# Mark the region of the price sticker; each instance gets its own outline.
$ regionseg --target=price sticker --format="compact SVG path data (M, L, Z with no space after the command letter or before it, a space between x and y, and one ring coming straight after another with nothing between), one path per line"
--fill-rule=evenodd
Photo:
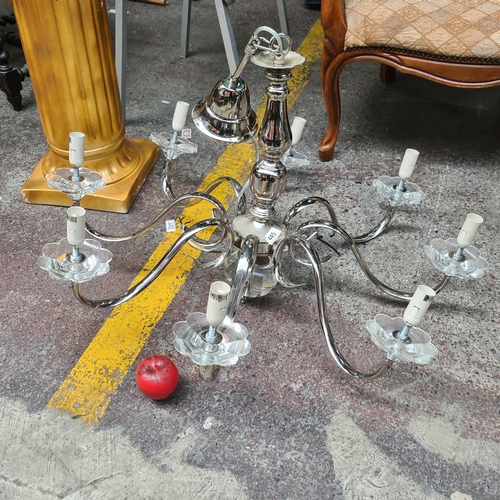
M182 129L181 133L181 137L184 139L191 139L192 135L192 133L191 129Z
M270 244L274 244L281 234L282 232L281 230L276 228L272 228L266 233L265 238L266 242Z
M166 232L170 233L176 231L176 225L175 220L167 220L166 223Z

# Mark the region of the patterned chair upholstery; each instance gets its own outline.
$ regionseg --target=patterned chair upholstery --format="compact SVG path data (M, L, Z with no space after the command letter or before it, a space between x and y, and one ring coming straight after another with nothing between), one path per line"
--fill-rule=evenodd
M339 88L339 77L343 68L350 63L369 60L381 63L381 79L388 84L394 80L396 70L425 78L435 82L457 87L479 88L500 85L500 2L496 0L323 0L321 14L324 36L324 46L321 64L321 81L328 118L328 129L319 146L320 160L327 161L332 158L339 130L341 106Z

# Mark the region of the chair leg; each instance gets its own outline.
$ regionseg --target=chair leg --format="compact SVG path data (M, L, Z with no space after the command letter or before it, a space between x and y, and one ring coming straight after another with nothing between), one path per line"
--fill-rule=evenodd
M8 37L2 32L0 32L0 90L5 93L9 102L13 107L15 111L21 111L22 107L22 97L21 93L22 87L22 82L25 76L21 70L18 70L11 65L9 61L9 52L4 47Z
M328 119L328 126L326 134L320 142L319 147L319 156L321 161L328 161L332 159L340 127L341 111L339 80L340 74L344 66L343 61L339 57L331 59L325 54L326 50L324 49L321 65L321 77L323 93Z
M21 111L22 107L22 94L21 96L22 85L26 75L29 77L26 64L22 70L13 67L9 61L10 55L8 51L5 47L6 44L22 49L20 37L17 33L0 31L0 90L5 93L9 102L13 107L15 111ZM5 27L9 24L16 25L14 14L0 16L0 28Z
M190 27L191 11L191 0L183 0L182 12L181 29L181 57L186 58L188 54L189 48Z
M230 73L234 72L239 63L239 59L235 40L227 4L224 0L215 0L215 4L225 50Z
M381 64L380 67L380 78L383 83L385 83L389 84L394 82L395 80L396 69L393 67L385 64Z
M290 35L290 30L289 26L287 13L286 0L277 0L277 5L279 18L280 22L281 32L285 34Z

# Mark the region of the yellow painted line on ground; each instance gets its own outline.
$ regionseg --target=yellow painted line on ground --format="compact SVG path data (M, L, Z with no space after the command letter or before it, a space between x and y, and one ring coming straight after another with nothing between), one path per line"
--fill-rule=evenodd
M189 275L194 263L189 257L197 258L200 253L186 244L163 273L144 291L132 300L115 308L68 376L50 400L47 407L60 409L84 420L90 425L98 422L104 415L113 395L124 378L153 330ZM230 176L242 183L248 176L254 156L253 144L229 145L220 157L216 166L207 176L200 187L221 176ZM311 64L319 60L321 53L323 32L318 19L297 51L308 59L303 66L294 70L290 83L289 108L293 106L309 80ZM165 239L155 250L134 282L142 278L163 256L180 234L180 229L175 233L167 233ZM201 203L185 209L182 215L183 220L195 222L210 217L210 205ZM228 201L232 196L232 190L221 186L215 194L219 199ZM265 108L265 97L256 110L261 121Z

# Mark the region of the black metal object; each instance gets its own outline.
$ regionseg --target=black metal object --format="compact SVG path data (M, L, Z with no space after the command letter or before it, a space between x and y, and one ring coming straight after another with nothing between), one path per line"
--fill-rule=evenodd
M305 4L308 8L315 9L320 9L321 7L321 1L323 0L305 0Z
M21 105L22 99L21 93L22 87L22 83L29 74L26 64L21 69L15 68L9 62L10 55L5 46L7 44L22 49L21 39L18 33L12 32L5 32L0 29L0 88L7 96L8 101L11 103L15 111L21 111L22 107ZM0 17L0 28L5 27L9 24L15 25L15 20L14 15L5 15Z

